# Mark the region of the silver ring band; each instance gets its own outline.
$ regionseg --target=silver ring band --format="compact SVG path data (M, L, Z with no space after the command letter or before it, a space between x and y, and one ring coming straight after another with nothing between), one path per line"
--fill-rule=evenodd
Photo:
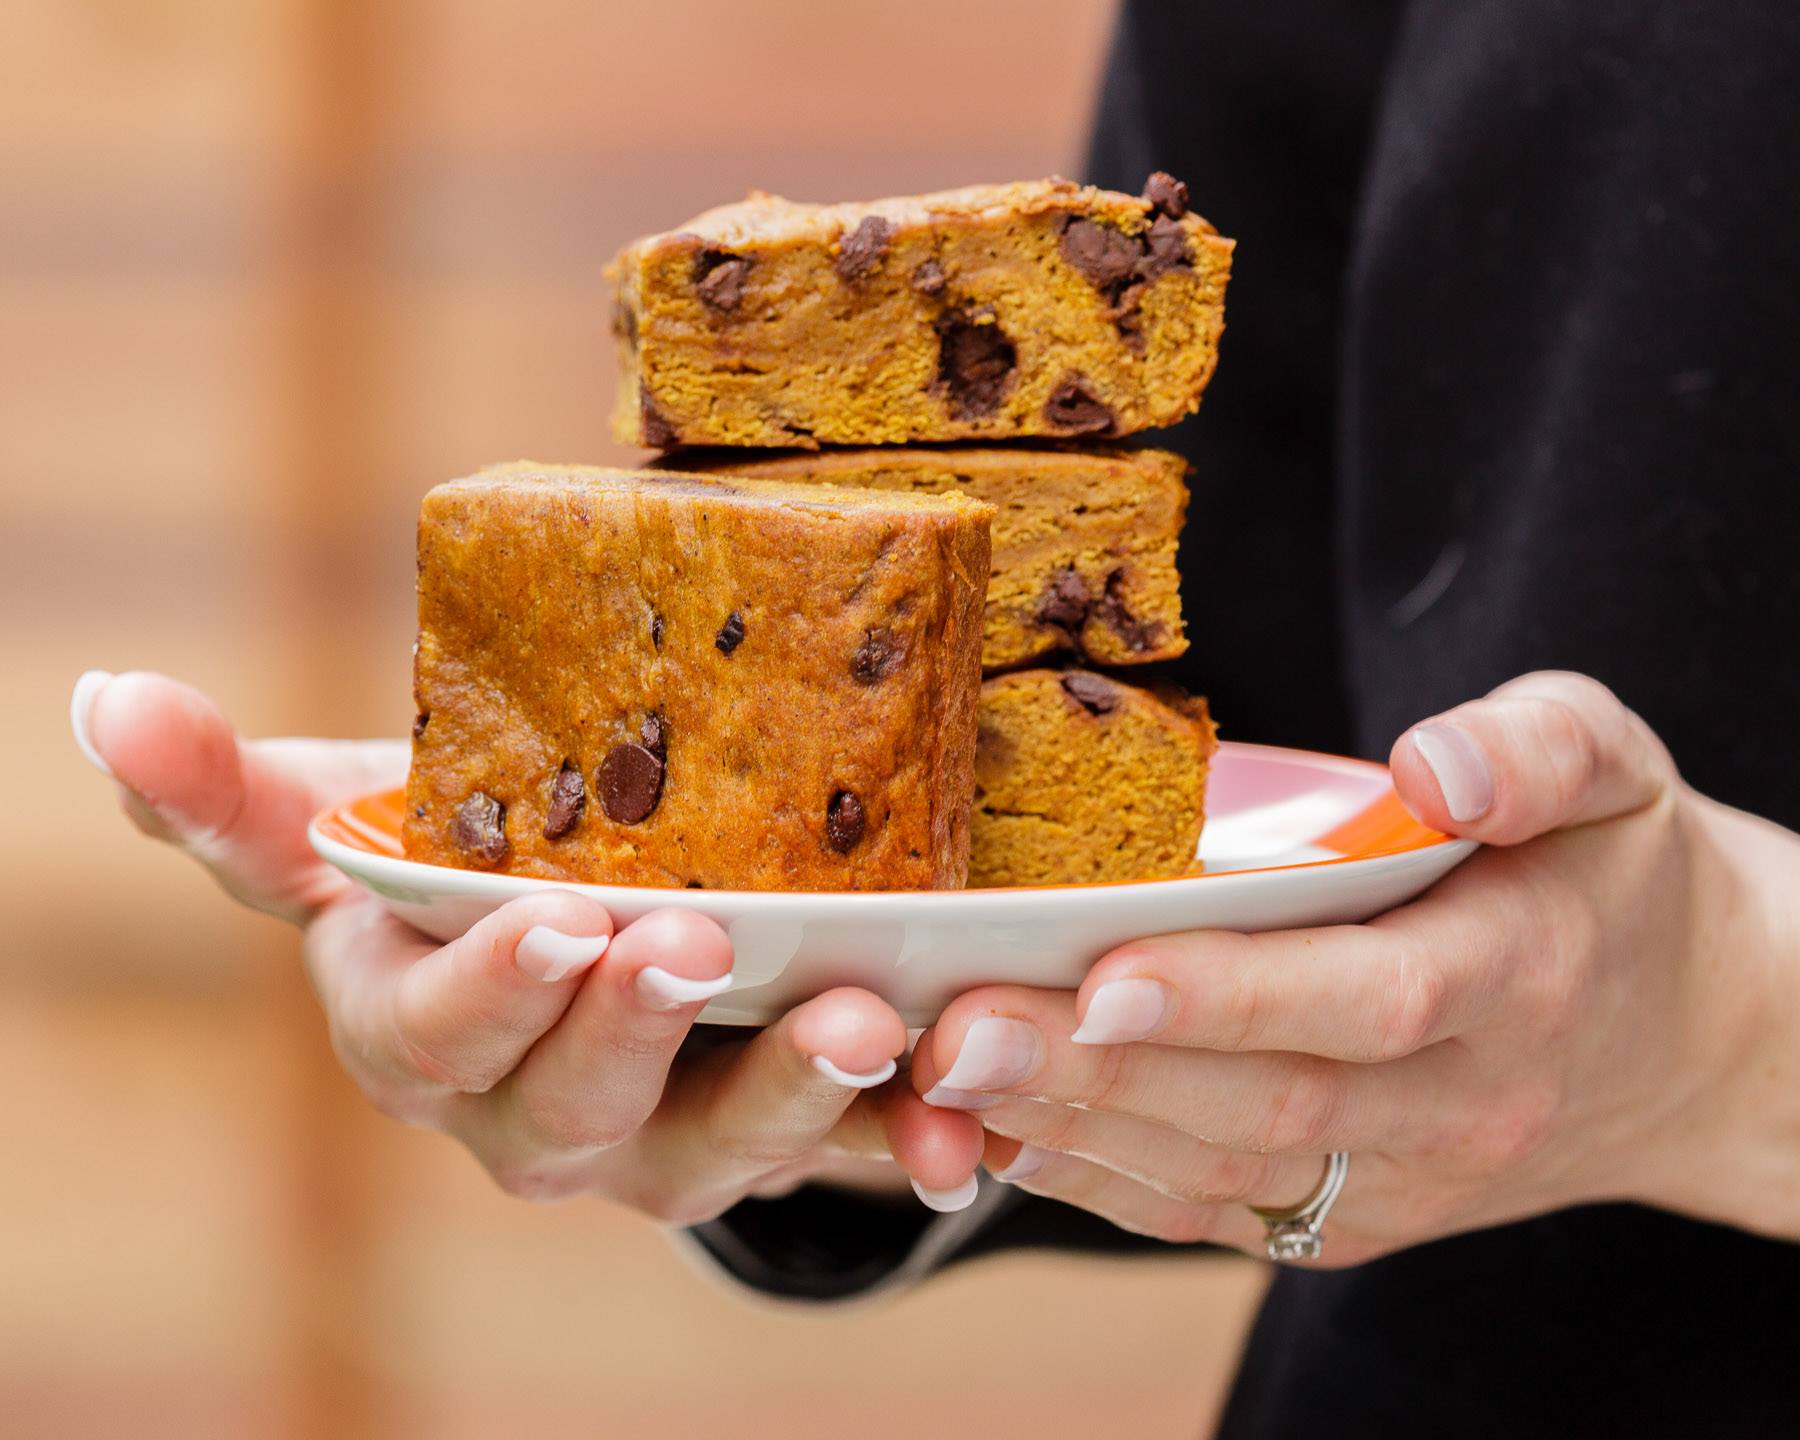
M1321 1180L1311 1195L1297 1206L1283 1209L1248 1207L1265 1223L1265 1250L1270 1259L1277 1262L1318 1259L1323 1250L1322 1227L1347 1178L1349 1155L1345 1152L1333 1152L1328 1156Z

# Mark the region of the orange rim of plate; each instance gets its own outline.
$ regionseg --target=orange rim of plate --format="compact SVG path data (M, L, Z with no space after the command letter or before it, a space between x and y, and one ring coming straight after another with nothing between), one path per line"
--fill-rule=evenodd
M1391 787L1363 809L1307 843L1340 853L1323 859L1222 871L1218 875L1244 875L1336 865L1429 849L1454 838L1423 824L1407 811ZM322 837L365 854L406 861L401 835L405 814L405 791L401 786L364 795L324 809L313 821L313 827ZM1099 889L1111 886L1167 883L1172 880L1217 878L1201 870L1192 874L1145 881L1079 882L1059 885L1003 887L1007 891ZM1387 768L1374 762L1269 746L1257 746L1260 751L1279 752L1387 773ZM437 869L449 869L460 874L507 873L470 871L413 861Z

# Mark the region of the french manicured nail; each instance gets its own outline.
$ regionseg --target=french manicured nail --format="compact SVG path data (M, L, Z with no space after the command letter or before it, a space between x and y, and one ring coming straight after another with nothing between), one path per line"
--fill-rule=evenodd
M920 1200L931 1210L947 1213L959 1211L967 1208L976 1198L979 1188L976 1176L972 1175L958 1187L947 1190L934 1190L921 1185L916 1179L912 1181L912 1187Z
M1463 730L1453 725L1440 723L1421 726L1412 732L1413 745L1437 781L1452 819L1462 823L1477 820L1490 809L1494 797L1492 776L1478 746Z
M658 966L647 966L638 972L635 983L638 999L649 1008L656 1010L671 1010L721 995L732 987L733 977L730 973L711 980L696 980L674 974Z
M1018 1019L991 1016L978 1019L970 1025L951 1068L941 1077L940 1085L951 1090L991 1091L1009 1088L1029 1078L1039 1068L1043 1053L1042 1039L1034 1026Z
M882 1084L893 1077L897 1070L897 1062L890 1058L872 1072L853 1072L841 1068L824 1055L813 1055L810 1062L817 1071L836 1084L859 1090L872 1088Z
M995 1179L1008 1183L1015 1183L1031 1178L1043 1168L1049 1157L1049 1152L1030 1144L1023 1144L1012 1162L999 1171L993 1172Z
M935 1107L964 1110L983 1110L1001 1103L1003 1097L978 1092L953 1089L940 1083L931 1087L922 1097L924 1102Z
M1100 986L1091 997L1081 1024L1070 1038L1075 1043L1090 1045L1115 1045L1143 1040L1156 1033L1168 1019L1171 997L1168 987L1158 980L1146 978L1131 978L1107 982Z
M610 936L572 936L539 924L528 930L515 946L515 961L521 971L533 979L554 984L590 967L602 957L610 943Z
M90 721L94 704L100 692L113 677L112 673L102 670L90 670L81 675L74 686L71 698L71 725L75 741L82 753L92 765L110 778L113 772L94 746L91 738Z

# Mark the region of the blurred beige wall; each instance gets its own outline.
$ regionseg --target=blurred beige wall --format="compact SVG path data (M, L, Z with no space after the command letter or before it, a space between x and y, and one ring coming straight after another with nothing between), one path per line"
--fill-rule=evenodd
M502 1198L454 1146L375 1118L334 1070L288 931L231 909L189 864L134 838L66 736L67 691L82 668L160 667L209 689L249 732L399 733L408 717L412 508L424 487L494 459L624 459L603 432L612 379L601 266L621 242L758 186L806 198L850 198L1076 169L1110 15L1101 0L607 4L556 0L11 0L0 58L0 771L10 823L0 827L7 937L0 972L0 1435L94 1435L1197 1435L1205 1430L1261 1277L1249 1264L1012 1259L970 1267L897 1302L817 1316L752 1306L684 1268L645 1223L593 1203L536 1209Z

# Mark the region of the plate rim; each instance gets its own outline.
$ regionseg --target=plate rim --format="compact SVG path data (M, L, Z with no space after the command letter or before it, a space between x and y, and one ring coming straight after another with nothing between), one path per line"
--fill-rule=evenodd
M550 879L438 865L350 845L323 831L321 823L376 796L391 794L397 787L383 786L321 808L308 822L307 841L319 857L360 884L367 878L419 893L429 901L451 898L505 899L548 889L572 890L591 895L629 897L638 905L702 907L731 906L739 911L780 910L804 901L810 908L870 910L951 908L959 912L995 908L1026 899L1060 908L1094 894L1126 902L1138 896L1173 896L1201 886L1216 889L1231 882L1245 889L1281 883L1290 872L1323 870L1348 878L1383 873L1415 863L1458 862L1479 845L1473 840L1451 836L1413 820L1419 831L1436 838L1369 852L1225 871L1142 880L1072 882L1038 886L892 891L794 891L698 889L614 885L603 882ZM1298 758L1311 765L1390 776L1389 767L1377 761L1253 742L1223 741L1219 749ZM1365 815L1395 796L1390 783L1387 792L1355 815Z

